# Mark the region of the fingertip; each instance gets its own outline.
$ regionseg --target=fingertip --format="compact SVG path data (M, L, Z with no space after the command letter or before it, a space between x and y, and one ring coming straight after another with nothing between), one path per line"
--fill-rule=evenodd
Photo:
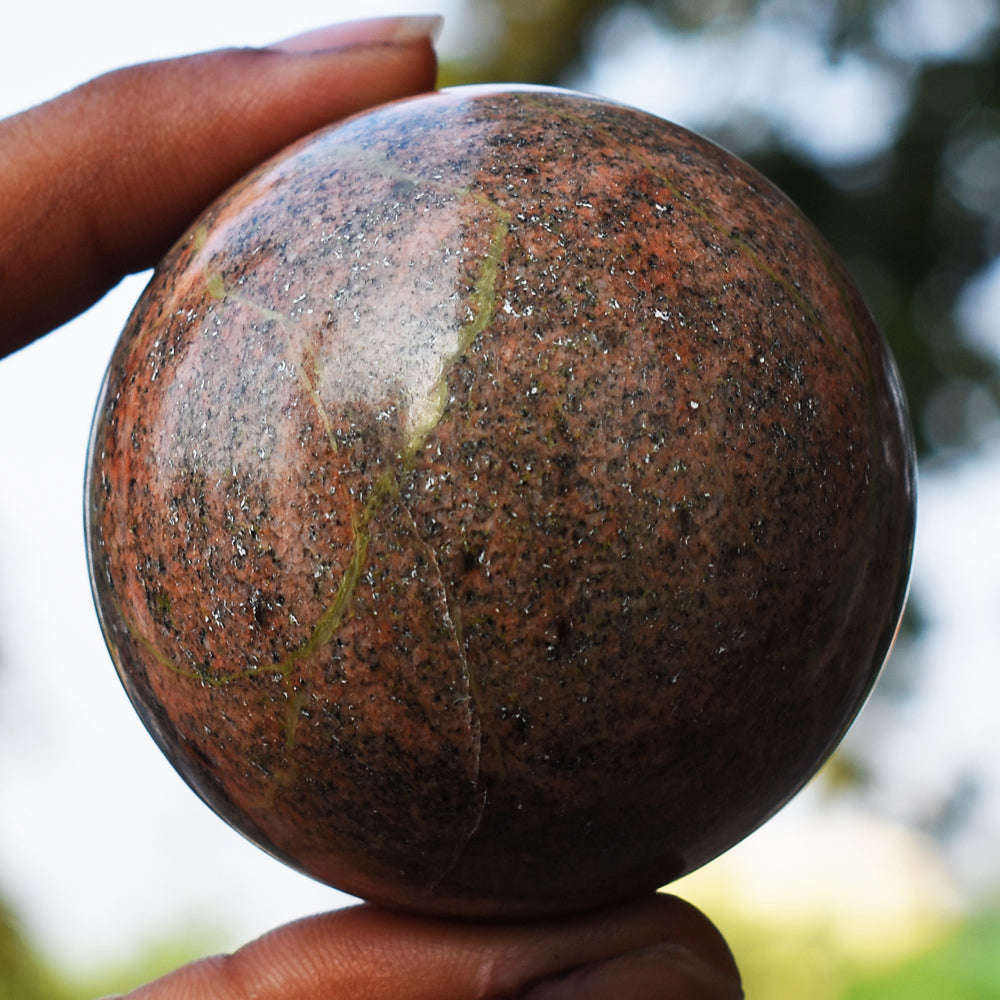
M331 50L290 53L272 49L230 49L129 67L108 74L0 124L0 305L6 320L0 335L0 354L11 352L89 305L127 273L151 266L210 201L253 167L297 139L321 127L372 106L433 89L438 65L430 36L425 30L393 42L365 37Z
M591 914L592 924L583 923L580 928L579 954L592 956L574 967L541 977L515 995L517 1000L655 1000L740 1000L743 996L740 973L729 946L720 931L698 908L673 894L658 894ZM609 955L594 945L594 939L612 942Z
M672 942L680 940L688 951L708 966L719 971L723 976L740 980L738 966L728 942L717 926L695 905L671 893L659 892L638 905L649 906L665 941Z
M702 956L675 944L661 943L632 951L601 962L579 967L566 974L539 982L520 995L516 1000L619 1000L626 997L630 1000L661 1000L668 997L672 1000L741 1000L743 993L739 979L705 961Z
M443 28L444 18L440 15L401 15L360 19L312 29L271 44L266 48L291 53L305 53L332 50L350 44L392 43L397 44L426 41L433 45L437 42Z

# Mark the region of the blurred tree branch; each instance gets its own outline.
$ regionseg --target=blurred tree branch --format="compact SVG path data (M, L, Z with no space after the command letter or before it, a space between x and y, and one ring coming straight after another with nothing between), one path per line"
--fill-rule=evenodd
M615 4L609 0L469 0L470 19L491 22L495 19L500 28L488 50L478 57L442 66L443 85L500 81L555 85L560 83L568 69L580 61L588 33L596 19Z

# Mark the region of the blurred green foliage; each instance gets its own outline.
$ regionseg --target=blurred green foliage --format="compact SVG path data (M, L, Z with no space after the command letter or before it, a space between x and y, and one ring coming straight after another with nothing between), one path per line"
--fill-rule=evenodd
M897 966L860 977L846 989L840 1000L1000 1000L1000 911L994 911L970 920L939 945Z
M75 1000L66 989L57 974L37 953L28 943L13 913L0 902L0 997L11 1000Z
M443 84L491 81L566 84L587 68L595 38L624 7L644 11L665 34L744 35L759 17L792 19L800 37L819 43L832 63L852 57L892 75L907 95L901 126L868 161L842 166L827 165L783 140L780 123L763 121L754 131L754 149L740 149L747 136L746 122L724 121L708 135L749 159L802 207L849 264L895 353L909 399L921 454L952 455L971 447L1000 402L1000 375L996 358L967 338L956 317L956 304L968 281L1000 253L1000 36L996 22L975 44L955 53L902 55L885 23L886 12L900 0L702 0L467 0L467 24L481 26L467 54L443 65ZM949 0L938 0L939 13L947 11Z
M224 950L224 936L218 928L195 923L150 942L136 942L121 963L84 971L57 968L36 949L11 912L0 903L0 1000L90 1000L131 990L199 957Z

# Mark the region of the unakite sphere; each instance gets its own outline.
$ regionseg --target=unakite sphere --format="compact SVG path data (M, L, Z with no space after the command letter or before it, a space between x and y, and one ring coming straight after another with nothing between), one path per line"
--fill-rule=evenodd
M478 917L570 911L650 891L711 859L757 827L802 786L837 744L869 691L891 643L904 600L914 525L914 458L899 383L887 349L841 263L794 206L750 166L684 129L627 107L565 91L470 87L391 104L312 135L261 167L209 207L158 268L116 347L96 411L86 489L87 536L96 603L114 663L142 721L185 780L219 815L275 856L321 880L389 906Z

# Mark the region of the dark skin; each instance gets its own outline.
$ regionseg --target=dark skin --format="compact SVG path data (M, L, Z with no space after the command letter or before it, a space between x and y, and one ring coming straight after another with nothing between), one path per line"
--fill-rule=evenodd
M335 27L292 49L225 50L118 70L0 124L0 354L12 352L82 311L127 274L152 266L203 207L249 169L300 136L363 108L434 88L436 61L430 38L384 21ZM736 968L722 936L700 912L674 896L658 895L594 913L536 923L478 924L420 918L363 905L308 918L277 929L232 954L202 959L128 995L139 1000L490 1000L519 997L534 1000L722 1000L741 996Z

